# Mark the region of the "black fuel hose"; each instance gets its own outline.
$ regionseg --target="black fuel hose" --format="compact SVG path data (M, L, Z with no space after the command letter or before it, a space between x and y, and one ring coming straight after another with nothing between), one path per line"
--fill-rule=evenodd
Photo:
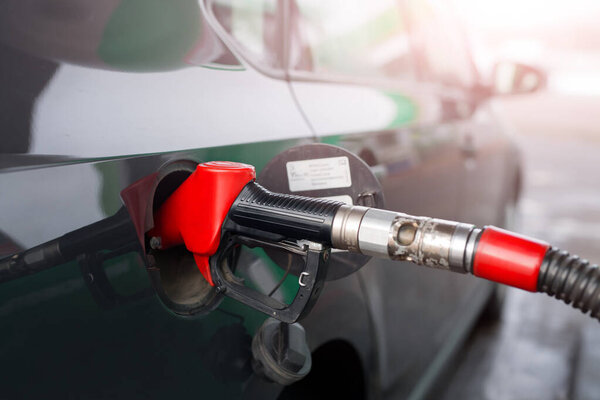
M126 209L122 207L116 214L66 234L60 237L0 260L0 283L43 271L76 259L78 255L101 250L114 250L127 244L137 242L137 233Z
M551 246L547 252L540 267L537 286L538 291L546 293L551 296L570 304L584 313L590 312L590 316L600 320L600 268L586 260Z

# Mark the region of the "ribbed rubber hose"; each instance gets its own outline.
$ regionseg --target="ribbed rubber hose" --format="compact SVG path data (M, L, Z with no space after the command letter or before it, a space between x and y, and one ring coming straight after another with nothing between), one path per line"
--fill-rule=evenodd
M582 259L565 251L552 247L547 252L540 268L538 279L537 290L548 294L569 304L585 313L590 312L590 316L600 320L600 268L596 265L590 264L589 261Z

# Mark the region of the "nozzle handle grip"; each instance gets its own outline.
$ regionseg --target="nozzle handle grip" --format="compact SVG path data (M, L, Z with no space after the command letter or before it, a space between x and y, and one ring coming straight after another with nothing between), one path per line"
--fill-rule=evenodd
M228 214L229 219L239 225L256 230L266 232L270 234L277 234L289 239L309 240L331 246L331 233L334 216L338 210L344 203L338 201L285 194L274 193L266 189L256 182L252 181L244 187L234 202Z

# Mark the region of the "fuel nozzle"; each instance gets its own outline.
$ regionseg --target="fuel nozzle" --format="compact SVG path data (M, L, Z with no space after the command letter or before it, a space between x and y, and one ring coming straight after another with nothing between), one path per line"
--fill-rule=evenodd
M326 272L330 248L377 257L410 262L429 267L472 275L530 291L543 291L567 302L596 318L600 318L600 275L597 266L551 247L546 243L493 227L478 228L473 225L426 217L422 217L362 206L350 206L338 201L271 192L254 181L254 171L251 166L233 163L208 163L199 165L195 173L168 199L155 216L157 225L149 234L160 239L161 246L184 243L195 255L198 266L209 282L217 286L220 291L278 319L291 323L306 314L320 293ZM241 244L264 247L273 246L302 255L306 262L305 268L299 275L300 290L290 307L254 293L234 279L230 271L224 267L224 254Z

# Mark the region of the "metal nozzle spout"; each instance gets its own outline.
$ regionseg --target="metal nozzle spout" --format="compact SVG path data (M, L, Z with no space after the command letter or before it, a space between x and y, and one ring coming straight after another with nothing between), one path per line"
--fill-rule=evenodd
M418 217L405 214L371 208L355 206L341 206L333 220L331 241L334 247L377 257L385 257L396 260L404 260L431 267L450 270L463 273L470 272L475 241L481 231L472 225L425 217Z

